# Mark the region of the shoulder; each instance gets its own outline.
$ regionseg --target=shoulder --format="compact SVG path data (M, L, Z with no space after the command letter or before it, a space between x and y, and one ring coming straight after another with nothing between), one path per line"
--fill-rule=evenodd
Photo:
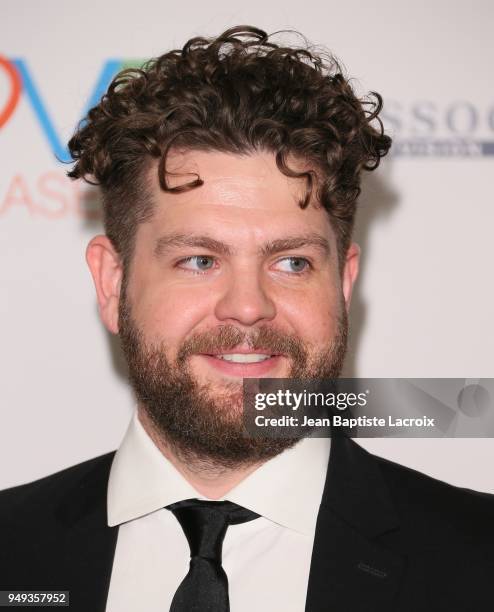
M371 456L370 460L377 469L396 518L395 528L380 534L377 539L378 544L405 560L407 569L404 580L403 599L407 605L417 597L417 609L423 606L425 598L442 610L479 610L493 599L491 586L494 569L494 495L454 486L417 471L376 456Z
M103 559L112 545L114 534L106 528L106 497L108 478L114 453L110 453L73 466L32 482L0 491L0 540L2 547L0 558L0 573L3 583L11 588L24 588L28 585L33 588L60 588L64 585L73 585L80 589L80 575L85 576L88 561L83 558L88 549L96 550L90 564L96 564Z
M420 508L424 499L437 508L455 501L455 507L450 509L465 512L471 509L492 513L494 509L494 495L489 493L481 492L466 488L458 487L439 480L413 469L374 455L381 472L390 489L395 493L395 499L399 502L404 500L408 504L417 504Z
M477 541L481 539L489 548L494 547L494 533L492 529L492 523L494 515L494 495L452 485L415 470L373 455L385 482L395 509L403 525L407 527L421 540L420 534L425 535L433 540L450 540L453 535L455 540L460 539Z
M38 513L49 507L53 508L68 494L74 490L80 491L86 489L89 496L91 488L107 482L111 465L115 451L88 460L37 480L0 491L0 521L23 514L28 510Z

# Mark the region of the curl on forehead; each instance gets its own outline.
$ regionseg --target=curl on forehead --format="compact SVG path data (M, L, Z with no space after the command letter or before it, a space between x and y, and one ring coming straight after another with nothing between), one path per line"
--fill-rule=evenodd
M247 195L260 191L271 191L278 188L289 193L294 203L302 206L307 195L307 185L305 173L311 172L314 176L314 183L318 184L317 172L309 163L292 155L289 159L290 167L302 176L288 176L277 167L275 155L268 151L251 151L241 154L226 154L219 151L211 151L184 149L173 149L168 155L165 161L166 165L167 189L163 190L158 178L158 167L162 160L152 165L148 170L148 179L154 186L154 190L159 189L171 193L183 193L188 192L192 195L195 187L201 187L200 192L212 192L220 193L228 199L230 192L243 192ZM317 191L313 190L310 203L317 208L321 205L317 200Z

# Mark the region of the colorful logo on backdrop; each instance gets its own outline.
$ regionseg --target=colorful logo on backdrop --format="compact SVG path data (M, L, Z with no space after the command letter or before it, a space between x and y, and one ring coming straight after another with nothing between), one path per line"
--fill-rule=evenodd
M26 96L42 132L46 139L49 146L56 158L63 162L70 162L71 158L66 145L60 138L47 104L44 99L34 76L26 60L17 58L11 59L0 57L0 68L6 75L9 89L4 105L0 112L0 129L9 121L14 119L16 108L22 95ZM97 104L107 89L112 79L122 69L143 65L143 60L127 60L117 59L106 61L95 81L88 97L82 116L86 114L88 110Z
M468 100L459 99L446 104L440 104L431 100L424 99L405 103L392 100L387 101L383 110L384 123L394 137L393 155L397 157L474 157L494 155L494 101L490 106L482 107ZM26 96L48 145L56 158L64 162L71 162L66 143L62 141L41 90L27 61L19 58L9 59L0 57L0 68L5 74L9 90L6 96L2 96L3 106L0 110L0 129L15 118L15 112L21 96ZM89 94L83 115L98 102L108 87L113 77L123 68L141 66L144 60L111 59L104 62L101 70L95 81Z
M11 214L27 214L32 217L56 220L72 216L99 221L102 215L98 191L79 182L70 181L66 175L67 168L61 164L44 168L35 169L21 165L17 171L10 176L2 177L0 184L0 216ZM28 62L24 59L14 58L7 59L0 56L0 83L7 83L7 91L0 91L0 148L2 140L2 130L7 124L16 120L16 110L21 99L27 101L35 118L53 161L70 162L71 158L65 141L58 130L43 92L43 86L37 80ZM97 104L107 89L114 76L122 69L141 66L144 60L132 60L112 59L104 62L99 73L90 87L87 100L81 116L85 116L90 108Z

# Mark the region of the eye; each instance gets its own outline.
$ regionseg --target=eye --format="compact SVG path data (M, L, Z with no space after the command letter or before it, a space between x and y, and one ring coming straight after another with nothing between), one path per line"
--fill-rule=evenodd
M214 257L202 255L192 256L183 259L178 262L178 266L191 271L200 272L204 272L209 270L213 268L215 261Z
M301 274L308 271L311 266L310 262L306 258L302 257L297 257L293 256L291 257L287 257L282 259L277 262L278 267L284 272L292 273Z

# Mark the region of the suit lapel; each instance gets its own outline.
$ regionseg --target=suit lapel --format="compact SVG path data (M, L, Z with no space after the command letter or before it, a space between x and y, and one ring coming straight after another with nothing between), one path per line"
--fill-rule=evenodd
M63 501L57 509L56 514L60 529L64 531L64 545L61 550L60 569L62 579L58 583L69 585L70 591L70 607L73 612L101 612L105 610L119 527L107 527L107 489L110 466L113 458L113 452L93 470L83 477L65 497Z
M405 562L401 557L381 547L377 542L378 536L399 529L398 520L375 459L350 439L338 436L332 438L331 453L325 487L318 517L309 580L306 608L306 612L339 611L365 612L393 610L392 603L400 584Z

